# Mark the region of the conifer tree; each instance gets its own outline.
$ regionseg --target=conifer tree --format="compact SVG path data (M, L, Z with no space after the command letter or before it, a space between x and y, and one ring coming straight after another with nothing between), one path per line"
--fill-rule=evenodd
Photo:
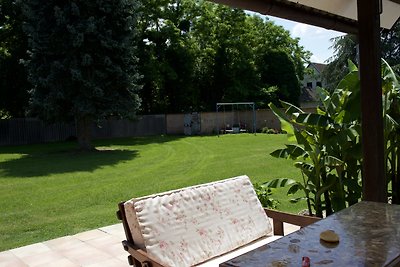
M68 1L58 0L43 1L39 0L23 0L23 9L26 20L25 29L29 39L29 58L26 62L30 81L33 86L31 93L31 112L49 122L58 121L75 121L77 126L78 143L81 149L86 150L94 149L91 143L91 130L93 124L110 116L123 117L133 117L140 104L139 98L137 93L140 88L138 84L137 60L135 53L136 24L138 19L137 9L140 3L136 0L88 0L84 1L72 0Z

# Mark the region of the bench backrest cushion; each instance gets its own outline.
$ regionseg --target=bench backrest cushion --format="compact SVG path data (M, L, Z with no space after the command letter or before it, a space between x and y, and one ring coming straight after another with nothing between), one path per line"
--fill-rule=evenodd
M124 209L132 209L137 221L133 231L141 231L132 234L134 238L141 238L147 253L155 259L167 266L192 266L233 250L259 238L272 234L272 227L258 199L250 180L246 175L212 183L191 187L133 200ZM137 239L134 243L138 245Z

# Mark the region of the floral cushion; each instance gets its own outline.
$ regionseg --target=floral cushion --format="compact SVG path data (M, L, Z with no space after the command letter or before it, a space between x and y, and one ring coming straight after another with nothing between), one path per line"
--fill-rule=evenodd
M148 254L166 266L191 266L205 261L222 254L226 253L260 238L271 234L272 228L268 219L255 193L251 182L247 176L240 176L231 179L172 191L158 195L154 195L138 199L134 199L126 203L125 208L127 212L128 221L137 218L135 223L130 222L133 237L136 245L145 247Z

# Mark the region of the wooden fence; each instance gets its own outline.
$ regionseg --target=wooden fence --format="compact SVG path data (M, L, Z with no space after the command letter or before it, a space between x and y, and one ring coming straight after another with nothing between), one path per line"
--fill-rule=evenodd
M135 121L111 119L106 121L99 127L94 125L92 129L92 134L94 139L99 139L141 136L167 134L184 134L184 114L165 114L160 115L145 115L138 117ZM72 137L76 137L76 129L75 124L65 124L59 123L48 125L37 119L26 118L22 119L0 120L0 146L9 145L16 145L42 143L67 140ZM251 111L243 111L239 112L202 112L198 114L200 121L200 125L199 134L205 135L218 133L218 129L223 129L227 124L231 125L235 123L239 123L247 125L252 125L253 115ZM256 129L260 129L264 127L279 129L280 127L279 121L276 117L270 110L256 110ZM309 112L314 112L316 108L305 108L304 111Z
M26 144L43 143L67 140L76 137L76 128L74 123L67 124L63 123L47 124L38 119L32 118L24 118L18 119L0 120L0 146L9 145L19 145ZM147 115L138 117L137 120L132 121L128 120L122 120L110 119L101 124L100 127L93 125L92 134L94 139L103 138L128 137L165 134L166 130L166 124L165 115Z

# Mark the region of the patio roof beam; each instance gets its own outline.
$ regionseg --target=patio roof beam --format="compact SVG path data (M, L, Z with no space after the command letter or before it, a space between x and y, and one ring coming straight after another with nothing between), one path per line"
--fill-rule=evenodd
M379 0L358 0L357 4L359 27L359 53L360 62L359 66L361 91L362 125L363 170L363 199L368 201L387 202L386 188L387 184L385 179L384 168L383 120L382 115L381 63L380 38L380 27Z
M317 9L309 7L285 0L253 0L249 1L237 0L211 0L217 3L228 5L237 8L258 12L265 15L269 15L307 24L343 32L354 34L358 34L358 25L357 21L336 15Z

